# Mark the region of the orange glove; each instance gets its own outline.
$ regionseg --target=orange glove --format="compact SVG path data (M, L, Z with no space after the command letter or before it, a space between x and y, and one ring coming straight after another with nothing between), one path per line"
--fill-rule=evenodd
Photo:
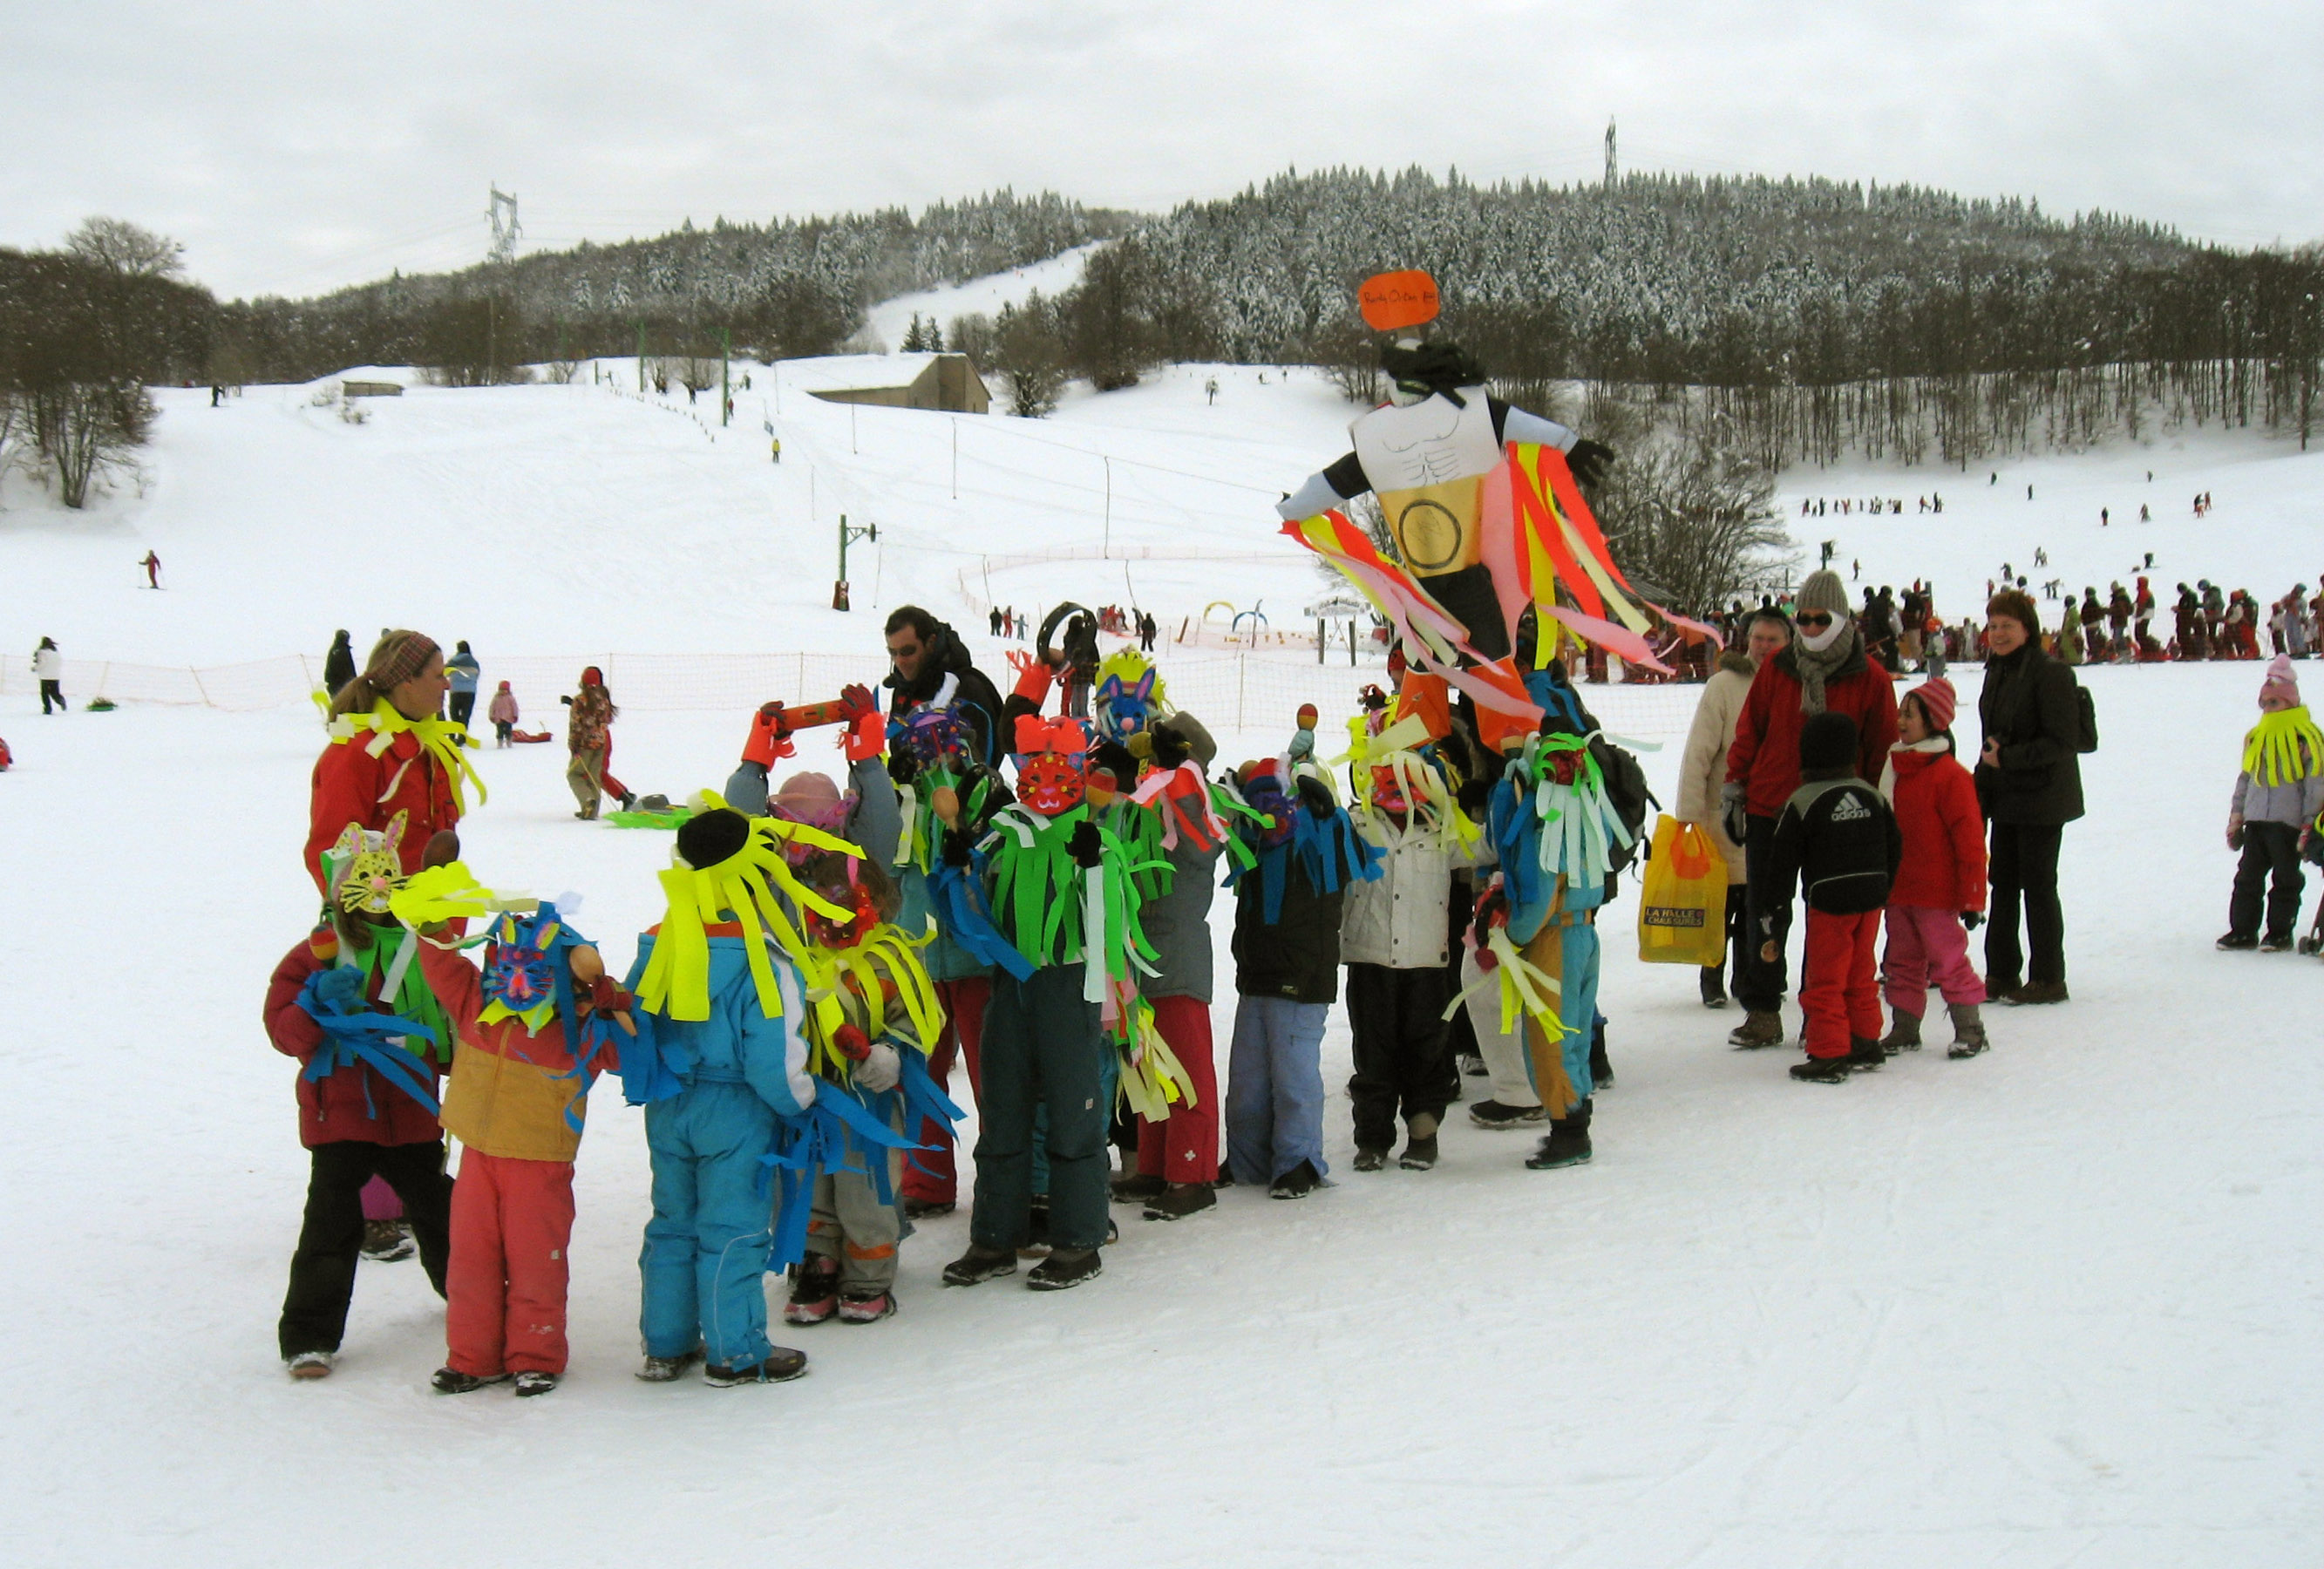
M779 760L792 757L796 751L789 738L790 732L782 703L776 701L762 705L754 716L752 727L741 761L768 766Z
M846 734L843 744L845 754L850 763L864 761L880 757L886 750L886 725L882 716L875 708L858 715Z

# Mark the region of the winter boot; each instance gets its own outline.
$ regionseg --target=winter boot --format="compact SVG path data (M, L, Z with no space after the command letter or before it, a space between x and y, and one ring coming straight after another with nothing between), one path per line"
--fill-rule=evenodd
M828 1320L838 1307L839 1260L826 1256L812 1255L793 1269L791 1292L783 1310L784 1322L797 1326L811 1325Z
M1546 1120L1546 1108L1537 1103L1530 1107L1511 1106L1494 1100L1488 1100L1469 1107L1469 1117L1473 1125L1491 1130L1505 1130L1528 1124L1537 1124Z
M2264 937L2259 946L2259 951L2263 953L2278 953L2291 950L2293 946L2293 938L2288 934L2270 934Z
M1593 1087L1600 1089L1609 1089L1615 1085L1615 1078L1606 1052L1605 1037L1605 1021L1601 1019L1594 1023L1588 1067Z
M690 1366L704 1358L705 1352L703 1347L698 1346L677 1357L658 1357L647 1354L634 1376L641 1381L662 1382L674 1381Z
M1028 1288L1044 1291L1068 1289L1095 1278L1102 1271L1102 1253L1096 1249L1057 1248L1028 1275Z
M2068 988L2062 981L2030 982L2004 998L2004 1001L2012 1005L2035 1005L2059 1003L2070 1001Z
M768 1355L758 1363L743 1366L712 1365L705 1368L705 1381L714 1387L724 1388L747 1383L769 1383L792 1380L804 1375L807 1370L807 1358L804 1352L793 1349L770 1346Z
M1438 1160L1438 1145L1436 1136L1439 1121L1434 1115L1425 1112L1407 1118L1407 1143L1398 1161L1405 1170L1431 1170Z
M1352 1162L1354 1170L1360 1172L1376 1172L1381 1170L1387 1161L1388 1151L1381 1149L1359 1148Z
M1727 1006L1728 999L1723 982L1723 972L1718 968L1706 967L1700 970L1701 984L1701 996L1703 1006L1710 1009L1722 1009Z
M1026 1238L1018 1250L1019 1257L1030 1259L1043 1257L1050 1249L1050 1213L1047 1195L1037 1195L1030 1204Z
M2251 951L2259 946L2258 939L2255 935L2230 932L2215 940L2215 947L2221 951Z
M1546 1170L1588 1163L1592 1155L1588 1116L1581 1115L1551 1121L1551 1133L1541 1141L1537 1151L1524 1162L1528 1169Z
M1949 1058L1960 1059L1973 1057L1988 1050L1989 1042L1982 1022L1979 1007L1976 1004L1950 1004L1948 1010L1954 1029L1955 1038L1948 1052Z
M1161 1176L1149 1176L1133 1171L1113 1177L1111 1186L1111 1199L1120 1203L1143 1203L1159 1197L1169 1185Z
M1176 1221L1214 1206L1216 1199L1211 1185L1199 1182L1167 1185L1163 1192L1148 1201L1143 1209L1144 1218L1150 1221Z
M1748 1011L1744 1022L1729 1036L1729 1044L1738 1049L1761 1049L1782 1046L1784 1040L1784 1028L1780 1011Z
M954 1213L957 1202L907 1196L903 1202L903 1209L906 1219L915 1221L933 1218Z
M285 1359L286 1371L294 1380L313 1380L327 1377L333 1370L336 1353L328 1351L306 1351Z
M1877 1040L1870 1038L1851 1036L1851 1050L1845 1060L1852 1071L1868 1071L1878 1068L1886 1061L1886 1056Z
M871 1291L851 1290L842 1295L838 1300L837 1315L841 1322L853 1324L862 1324L874 1323L894 1315L897 1310L896 1299L891 1290Z
M362 1257L382 1262L397 1261L414 1256L416 1246L406 1222L400 1218L364 1221Z
M1481 1056L1471 1054L1462 1054L1457 1059L1462 1076L1483 1077L1489 1075L1489 1070Z
M1017 1259L1013 1250L990 1249L973 1243L964 1254L945 1268L941 1278L946 1286L973 1286L990 1279L1016 1273Z
M471 1392L487 1386L508 1381L510 1376L506 1373L486 1376L472 1375L445 1365L438 1370L430 1380L431 1388L438 1394L459 1394Z
M520 1398L536 1397L551 1391L558 1386L559 1375L543 1371L524 1371L515 1375L515 1395Z
M1884 1055L1891 1057L1903 1050L1919 1051L1923 1044L1921 1033L1922 1019L1920 1015L1897 1011L1893 1013L1890 1031L1878 1044Z
M1808 1058L1805 1062L1794 1065L1789 1069L1790 1076L1799 1081L1823 1084L1845 1083L1852 1075L1849 1055Z
M1304 1198L1313 1193L1320 1184L1321 1179L1311 1162L1304 1160L1289 1171L1277 1177L1270 1186L1268 1195L1271 1199L1294 1200ZM1378 1169L1377 1161L1372 1168Z

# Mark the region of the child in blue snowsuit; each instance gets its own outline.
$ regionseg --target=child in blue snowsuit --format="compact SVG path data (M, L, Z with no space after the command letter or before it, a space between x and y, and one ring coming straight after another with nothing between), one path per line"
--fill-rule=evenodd
M652 1170L652 1209L641 1257L644 1362L638 1376L650 1381L673 1380L696 1358L706 1360L706 1380L715 1385L787 1380L807 1371L805 1353L769 1343L763 1279L773 1239L773 1206L766 1159L776 1151L782 1120L800 1116L816 1101L815 1080L807 1071L804 1000L795 967L770 937L748 935L735 910L727 908L721 922L699 928L707 947L707 1019L690 1020L669 1016L683 1010L675 995L651 1010L650 1031L659 1059L681 1087L646 1104L646 1128ZM708 872L742 854L751 839L748 821L736 812L718 810L691 817L678 831L677 852L687 868ZM746 948L761 943L779 996L779 1016L770 1017ZM664 928L643 933L626 989L639 992Z

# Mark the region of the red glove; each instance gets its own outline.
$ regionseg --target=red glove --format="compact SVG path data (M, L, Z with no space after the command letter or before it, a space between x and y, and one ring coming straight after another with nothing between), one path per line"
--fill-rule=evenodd
M869 688L860 683L854 683L843 688L839 702L849 724L858 724L865 715L879 715L880 709L873 694Z
M586 999L592 1011L612 1017L626 1033L634 1036L637 1030L630 1017L635 999L611 978L610 974L602 974L587 987Z
M851 764L881 757L886 749L886 725L883 716L876 709L861 713L853 719L843 743L845 754Z
M1055 672L1051 667L1028 656L1020 657L1016 651L1010 651L1010 662L1019 669L1019 677L1012 695L1024 698L1033 706L1034 712L1038 713L1045 702L1053 684Z
M794 756L795 749L788 738L790 733L783 705L778 701L765 704L758 710L741 761L769 766L776 761Z
M870 1057L872 1044L863 1031L853 1023L844 1023L833 1032L832 1044L844 1057L855 1062L862 1062Z

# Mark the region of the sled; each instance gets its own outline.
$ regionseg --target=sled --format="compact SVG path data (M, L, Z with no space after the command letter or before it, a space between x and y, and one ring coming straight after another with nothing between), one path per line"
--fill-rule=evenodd
M0 738L0 771L5 771L12 765L13 756L4 738Z
M519 731L512 731L511 736L512 743L528 744L547 743L553 739L552 733L546 731L532 733Z
M618 827L675 830L695 815L690 808L676 806L662 811L632 810L615 811L604 815L604 820Z

